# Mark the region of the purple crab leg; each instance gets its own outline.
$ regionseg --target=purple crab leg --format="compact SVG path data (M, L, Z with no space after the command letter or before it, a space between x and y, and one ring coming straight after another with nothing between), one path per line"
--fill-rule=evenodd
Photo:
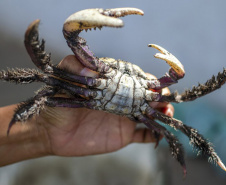
M139 116L136 116L138 120L146 125L149 129L154 130L159 133L163 134L170 147L171 153L181 165L183 169L184 176L186 176L187 171L186 170L186 166L184 158L184 150L181 143L179 143L178 139L164 127L159 124L153 120L141 114L137 115Z
M0 79L17 83L24 83L39 82L43 82L50 86L53 86L57 88L61 88L66 90L73 95L82 95L88 98L90 97L94 98L99 95L98 94L98 90L91 89L79 86L63 80L55 77L43 74L35 70L31 69L11 69L13 70L4 71L0 71ZM73 75L73 78L74 82L80 83L87 86L92 87L96 86L98 88L103 85L102 82L106 80L102 79L102 81L101 80L92 78L93 77L86 77Z
M100 60L90 51L88 46L86 45L86 41L82 38L77 35L83 30L87 30L92 28L96 29L97 28L102 28L103 26L112 27L123 27L123 21L116 17L120 17L132 14L143 15L143 11L135 8L117 8L115 9L88 9L77 12L66 19L63 29L63 33L68 45L72 50L75 55L83 65L92 70L104 73L108 73L111 68L106 64Z
M54 75L60 78L70 81L70 82L74 82L89 86L90 87L96 86L100 85L100 82L101 80L95 78L83 76L76 75L69 72L67 72L59 68L53 68L54 72Z
M55 77L50 77L48 78L43 80L43 82L44 82L48 85L61 88L66 90L73 95L82 95L88 98L92 97L93 98L97 97L98 95L98 94L97 90L90 89L78 86L62 80L54 78Z
M12 82L17 83L21 83L23 84L35 82L43 82L49 85L55 85L59 86L63 88L68 88L66 89L72 88L71 91L76 89L76 87L80 88L80 87L70 83L62 80L39 72L39 71L32 69L21 69L15 68L17 69L9 69L6 71L0 71L0 79L3 80ZM61 74L60 71L56 71L59 73L56 73L58 78L59 77L68 80L72 82L80 83L80 84L89 86L90 87L94 87L94 86L98 88L105 80L103 79L96 79L91 77L87 77L75 75L69 73Z
M182 121L170 117L154 109L149 106L148 105L145 111L147 116L152 117L170 126L176 130L178 129L188 136L189 139L191 144L200 151L200 152L209 157L210 161L216 162L224 171L226 171L226 167L225 166L219 157L216 153L211 143L206 140L197 130L182 123Z
M85 107L90 109L94 109L94 108L96 104L95 100L88 100L81 98L71 98L55 97L51 97L47 98L47 100L46 105L52 107L59 107L76 108L81 108Z

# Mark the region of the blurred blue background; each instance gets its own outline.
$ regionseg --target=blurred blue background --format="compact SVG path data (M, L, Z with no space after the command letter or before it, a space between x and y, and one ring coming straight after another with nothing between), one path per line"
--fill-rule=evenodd
M179 83L170 87L171 91L177 90L181 92L199 83L203 83L213 75L223 70L226 65L225 53L226 49L226 1L197 0L183 1L173 0L169 1L131 0L116 1L98 0L87 1L69 0L62 1L56 0L45 0L34 1L22 0L18 1L6 0L0 0L0 70L9 67L34 67L27 54L23 45L24 33L29 23L36 19L41 19L40 31L41 37L46 39L46 50L52 53L52 58L56 64L65 56L72 53L67 46L62 34L62 26L65 19L71 14L82 9L95 8L135 7L141 9L145 12L145 16L130 16L123 18L125 25L123 29L104 28L101 31L82 33L90 46L91 50L99 57L105 56L129 61L138 65L148 72L160 77L170 68L163 62L154 58L155 50L147 47L148 43L154 43L162 46L175 55L184 65L186 72L185 78L179 81ZM186 180L182 180L182 174L179 166L170 156L167 146L161 145L157 151L153 151L153 145L132 145L118 152L111 154L82 158L67 159L50 157L23 162L6 167L0 168L0 184L15 184L29 182L29 184L43 184L43 182L50 184L62 184L59 176L63 175L65 184L168 184L196 184L201 183L206 185L211 184L226 184L225 173L207 162L207 160L200 157L196 159L196 154L188 144L188 139L178 132L177 134L182 142L186 147L188 174ZM225 142L226 136L226 100L225 96L226 86L209 95L194 102L184 103L175 106L175 117L187 124L196 128L213 143L219 156L226 162L226 146ZM19 86L0 82L1 91L0 106L16 103L32 96L34 91L39 88L41 84L33 84L29 86ZM42 169L48 169L52 173L43 172ZM31 175L32 170L36 175ZM89 178L84 178L87 174Z

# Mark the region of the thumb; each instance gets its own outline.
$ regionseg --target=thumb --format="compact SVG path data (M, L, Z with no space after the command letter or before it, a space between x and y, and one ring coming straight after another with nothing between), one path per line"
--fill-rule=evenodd
M69 55L65 57L58 65L58 67L67 71L74 74L84 76L93 77L97 77L98 75L98 73L87 68L81 64L77 58L73 55Z

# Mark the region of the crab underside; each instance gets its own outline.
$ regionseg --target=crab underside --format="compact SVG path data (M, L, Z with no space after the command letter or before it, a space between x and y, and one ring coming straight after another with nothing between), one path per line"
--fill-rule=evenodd
M195 129L186 125L181 121L170 117L152 108L149 104L151 102L173 102L177 103L181 102L190 101L210 93L219 88L225 83L226 77L226 71L225 69L215 77L214 76L204 84L200 84L192 89L180 94L176 92L169 95L165 95L161 94L161 89L176 83L180 79L184 77L185 72L182 65L176 57L160 46L153 44L147 45L161 51L154 57L165 60L171 67L168 73L158 79L149 79L141 68L135 65L125 61L108 58L98 58L90 51L84 39L78 36L82 30L101 28L104 26L113 27L122 27L124 22L116 17L120 17L132 14L143 15L141 10L134 8L118 8L114 9L89 9L80 11L72 15L64 22L63 33L69 47L70 47L77 58L84 66L99 73L99 78L79 76L59 68L51 63L50 54L47 54L44 49L44 40L39 41L38 26L40 21L36 20L30 24L25 34L25 46L34 64L43 72L33 69L13 69L5 71L0 71L0 79L7 81L18 83L23 83L42 82L46 84L34 97L21 103L16 110L8 128L7 134L9 134L11 127L17 122L24 122L33 116L40 113L45 106L55 107L86 108L100 110L125 116L136 122L143 123L155 133L157 142L161 133L164 136L169 145L171 153L181 165L186 173L183 148L176 137L164 127L155 121L158 120L184 133L189 139L191 144L201 153L209 157L210 160L218 164L222 169L226 170L224 165L214 150L211 144ZM55 94L67 93L69 98L56 97Z

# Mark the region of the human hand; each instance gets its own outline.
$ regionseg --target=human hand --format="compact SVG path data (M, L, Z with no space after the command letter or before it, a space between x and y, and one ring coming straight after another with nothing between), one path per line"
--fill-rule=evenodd
M44 128L46 135L46 149L50 155L69 156L80 156L89 155L112 152L120 149L131 143L137 142L141 143L156 142L156 139L152 130L145 128L136 128L137 124L125 117L120 116L100 111L83 108L74 108L46 107L45 109L36 120L38 126ZM78 75L96 77L98 76L98 74L84 67L74 56L70 55L65 58L60 62L59 67ZM168 103L162 103L154 102L150 103L152 107L157 109L169 116L173 116L174 109L172 105ZM169 89L165 88L162 93L167 94L169 93ZM150 79L155 77L149 74Z

